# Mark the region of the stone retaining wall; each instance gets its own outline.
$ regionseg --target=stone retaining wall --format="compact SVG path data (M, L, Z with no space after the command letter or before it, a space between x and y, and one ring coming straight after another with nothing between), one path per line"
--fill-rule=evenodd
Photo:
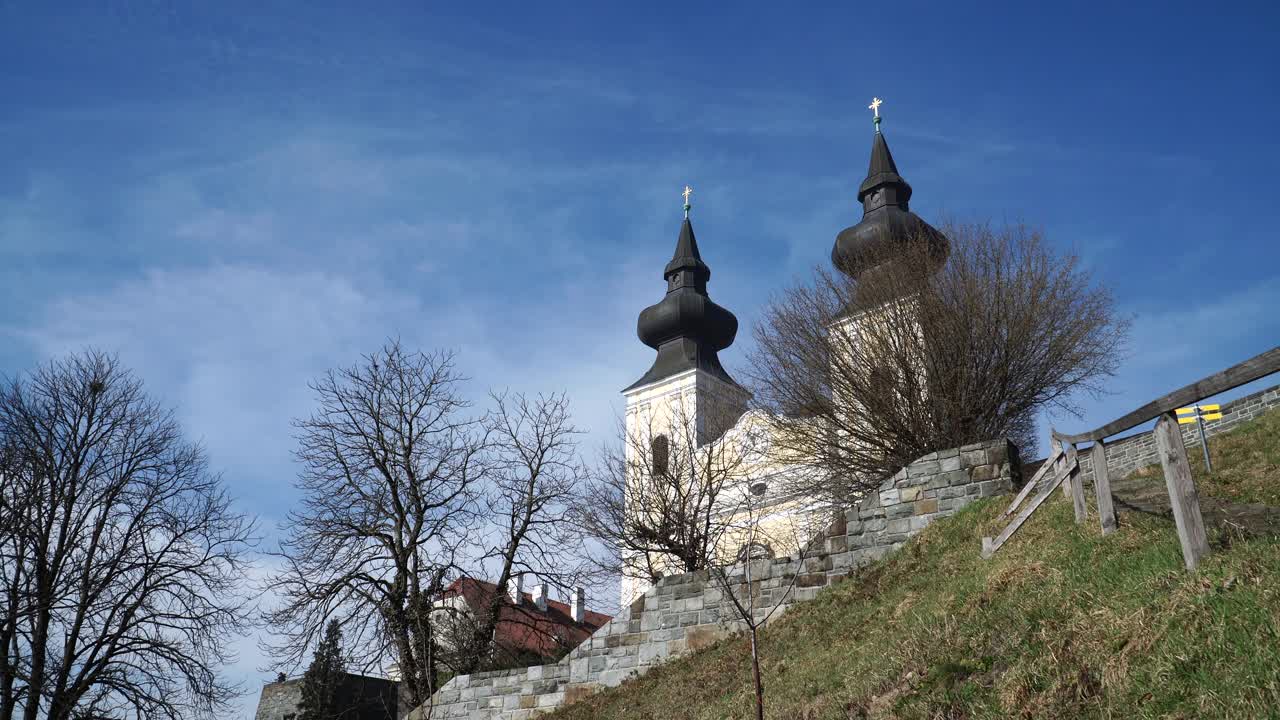
M557 664L453 677L433 698L432 720L525 720L605 687L612 687L677 655L704 647L739 629L732 603L705 571L664 578ZM777 603L785 606L813 598L822 588L841 579L856 568L882 558L938 518L952 514L976 498L1008 493L1021 479L1016 447L1004 439L926 455L897 473L830 528L803 560L795 556L751 561L752 592L761 616ZM728 569L729 585L745 589L745 564ZM420 708L409 716L413 720L426 716Z

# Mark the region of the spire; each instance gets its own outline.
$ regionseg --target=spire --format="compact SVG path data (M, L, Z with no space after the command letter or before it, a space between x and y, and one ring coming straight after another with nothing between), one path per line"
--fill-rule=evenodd
M880 128L881 120L878 110L883 101L877 97L869 107L875 112L875 130L867 176L860 185L857 196L863 207L863 216L860 222L838 233L832 252L832 261L842 271L856 279L867 270L885 264L911 242L927 242L940 264L946 258L949 242L942 234L908 209L913 189L899 173L886 139Z
M717 353L731 345L736 335L737 319L731 312L711 301L706 290L711 270L702 259L688 214L689 206L686 193L684 218L672 258L662 273L667 283L667 294L660 302L643 310L638 317L637 334L642 342L658 351L653 365L645 375L626 390L649 384L691 369L700 369L727 383L736 384L719 362Z

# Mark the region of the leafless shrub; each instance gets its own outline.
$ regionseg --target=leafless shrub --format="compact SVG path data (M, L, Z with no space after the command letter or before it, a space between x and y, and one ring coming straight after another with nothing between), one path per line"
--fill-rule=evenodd
M797 490L847 503L901 467L932 451L1005 436L1026 447L1032 444L1036 415L1046 409L1074 411L1072 398L1082 391L1096 394L1117 366L1129 321L1118 316L1110 292L1097 285L1072 254L1056 254L1038 231L1019 226L995 228L979 224L951 224L943 229L951 241L951 257L940 267L935 247L912 243L892 262L874 259L879 265L856 280L819 268L812 282L796 285L772 300L754 331L756 346L749 363L755 399L772 414L776 449L811 469Z

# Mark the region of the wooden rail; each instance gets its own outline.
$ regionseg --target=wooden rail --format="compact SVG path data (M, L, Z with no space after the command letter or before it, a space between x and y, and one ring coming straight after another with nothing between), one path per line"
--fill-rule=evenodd
M983 537L982 556L989 559L1060 485L1072 500L1077 523L1086 520L1087 511L1077 457L1077 444L1092 441L1091 457L1095 492L1103 535L1109 534L1117 528L1107 468L1105 439L1152 419L1159 418L1154 433L1186 568L1194 571L1209 548L1197 493L1174 410L1280 371L1280 347L1276 347L1157 399L1109 423L1089 432L1067 435L1051 430L1051 455L1000 517L1011 515L1037 487L1041 486L1030 504L1020 512L996 538Z
M1151 402L1109 423L1089 432L1067 435L1052 432L1054 438L1065 444L1071 444L1100 440L1127 430L1172 411L1280 371L1280 345L1224 370L1201 379Z

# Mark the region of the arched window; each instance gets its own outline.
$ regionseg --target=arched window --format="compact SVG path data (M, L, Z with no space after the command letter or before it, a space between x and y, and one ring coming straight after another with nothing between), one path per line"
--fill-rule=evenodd
M669 461L669 441L666 435L658 435L651 440L651 466L653 476L665 475L668 471Z
M768 559L775 557L772 549L769 545L764 543L753 542L744 545L738 550L737 559L741 563L749 560Z

